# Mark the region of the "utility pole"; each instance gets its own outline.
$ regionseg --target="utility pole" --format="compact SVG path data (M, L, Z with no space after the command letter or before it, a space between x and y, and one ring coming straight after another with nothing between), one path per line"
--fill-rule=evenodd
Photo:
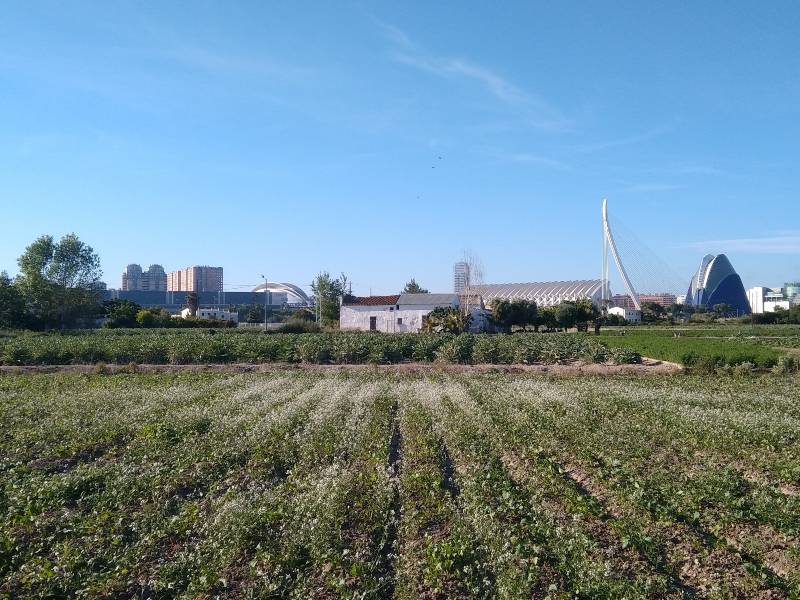
M267 279L262 273L261 276L264 281L264 292L265 296L264 305L264 331L266 334L267 328L267 306L268 298Z

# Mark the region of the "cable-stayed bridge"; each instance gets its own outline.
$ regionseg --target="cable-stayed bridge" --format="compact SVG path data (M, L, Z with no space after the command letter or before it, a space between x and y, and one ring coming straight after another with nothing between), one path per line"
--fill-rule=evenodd
M644 294L663 293L678 295L686 292L688 283L663 260L618 219L609 213L608 201L604 199L602 205L601 219L602 229L602 269L601 273L603 306L609 306L611 302L611 291L610 272L612 262L621 281L624 293L628 295L636 309L641 310L640 296Z

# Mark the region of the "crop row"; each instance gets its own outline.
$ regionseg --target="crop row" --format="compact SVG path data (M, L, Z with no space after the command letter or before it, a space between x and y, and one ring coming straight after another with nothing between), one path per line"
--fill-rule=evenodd
M81 364L101 362L123 364L131 363L154 364L298 362L351 364L368 363L397 363L406 361L507 364L514 363L554 363L572 361L631 363L640 361L639 354L622 346L608 347L591 336L559 334L508 334L489 335L336 333L332 334L276 334L181 331L167 334L143 332L133 335L41 335L21 336L0 340L0 363L8 365L26 365Z
M800 590L800 405L799 378L713 379L698 377L548 378L506 374L331 374L297 371L267 374L45 375L0 377L0 491L0 597L253 597L468 598L796 597Z

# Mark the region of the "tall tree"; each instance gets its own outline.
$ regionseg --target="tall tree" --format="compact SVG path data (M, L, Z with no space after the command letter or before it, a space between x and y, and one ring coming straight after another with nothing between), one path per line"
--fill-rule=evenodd
M511 304L508 300L500 299L493 299L490 304L491 316L492 322L506 331L510 331L513 324L513 313Z
M667 315L667 310L659 303L647 301L641 303L642 320L650 322L656 321Z
M423 288L417 283L413 277L405 285L405 286L401 292L401 294L416 294L429 293L429 290Z
M576 303L571 301L565 301L560 303L556 309L556 318L559 326L566 330L572 327L575 327L581 315L581 311L576 305Z
M559 323L558 316L558 307L554 306L547 306L542 308L539 312L538 320L540 324L545 326L548 329L553 329L557 327Z
M57 324L62 328L75 323L77 319L95 314L98 309L98 293L101 273L99 257L92 248L83 242L74 233L63 236L57 243L50 235L42 236L29 245L18 261L20 270L19 285L29 309L45 328Z
M346 295L348 280L345 274L341 273L339 278L332 278L329 272L325 271L318 274L311 285L314 300L320 311L321 326L330 326L339 321L340 305L340 299Z
M596 332L599 333L599 327L601 323L599 320L600 312L593 302L588 298L581 298L575 301L575 305L577 309L576 321L576 325L579 331L588 331L589 323L596 323Z
M187 293L187 303L192 317L196 317L199 306L199 295L197 291L192 291Z
M0 328L6 328L11 329L24 328L26 325L26 318L25 301L18 287L14 285L11 279L4 270L0 274Z
M110 328L116 328L137 327L136 314L142 307L138 304L126 299L118 299L109 301L102 303L107 319L103 327Z
M463 313L459 309L452 307L444 307L440 306L430 311L424 320L423 330L430 332L444 332L458 334L468 331L471 320L471 315Z
M512 301L494 299L491 304L492 317L492 321L507 331L511 331L513 326L517 326L525 329L530 325L538 328L538 308L536 302L519 299Z

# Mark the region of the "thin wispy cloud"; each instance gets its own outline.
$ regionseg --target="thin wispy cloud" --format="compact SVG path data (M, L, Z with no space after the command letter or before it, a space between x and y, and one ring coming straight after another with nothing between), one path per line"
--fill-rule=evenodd
M570 166L563 162L543 156L527 153L506 154L504 157L508 161L546 167L558 170L571 170Z
M638 144L660 137L669 133L675 129L675 123L658 126L643 132L627 136L609 140L583 143L571 146L571 150L578 153L591 153L614 148L628 146Z
M168 46L154 54L157 58L190 68L221 74L240 74L273 79L278 78L284 80L303 81L316 74L316 70L308 67L303 67L277 60L263 57L255 58L246 58L230 53L212 50L204 47L185 43Z
M614 193L654 193L674 191L685 187L685 186L677 184L657 182L644 182L640 183L631 183L612 191Z
M513 108L530 125L545 130L567 130L572 128L573 124L560 110L536 95L523 89L492 69L461 57L450 57L436 55L425 50L405 33L397 27L383 23L378 24L394 47L391 57L395 62L430 74L443 79L470 81L479 85L484 91L507 107Z
M691 163L674 163L649 166L644 167L633 170L633 172L646 175L686 177L711 177L736 178L742 176L710 164L700 163L695 164ZM632 169L626 167L625 171L632 172Z
M704 176L715 176L728 177L732 175L732 174L715 167L704 165L680 165L676 166L667 166L658 171L675 175Z
M397 27L385 22L375 19L374 20L375 22L387 38L395 44L410 49L415 49L415 46L407 34Z
M756 254L800 254L800 233L796 232L790 235L777 235L760 237L697 241L685 243L681 247L697 249L718 248L723 249L727 252L732 252Z

